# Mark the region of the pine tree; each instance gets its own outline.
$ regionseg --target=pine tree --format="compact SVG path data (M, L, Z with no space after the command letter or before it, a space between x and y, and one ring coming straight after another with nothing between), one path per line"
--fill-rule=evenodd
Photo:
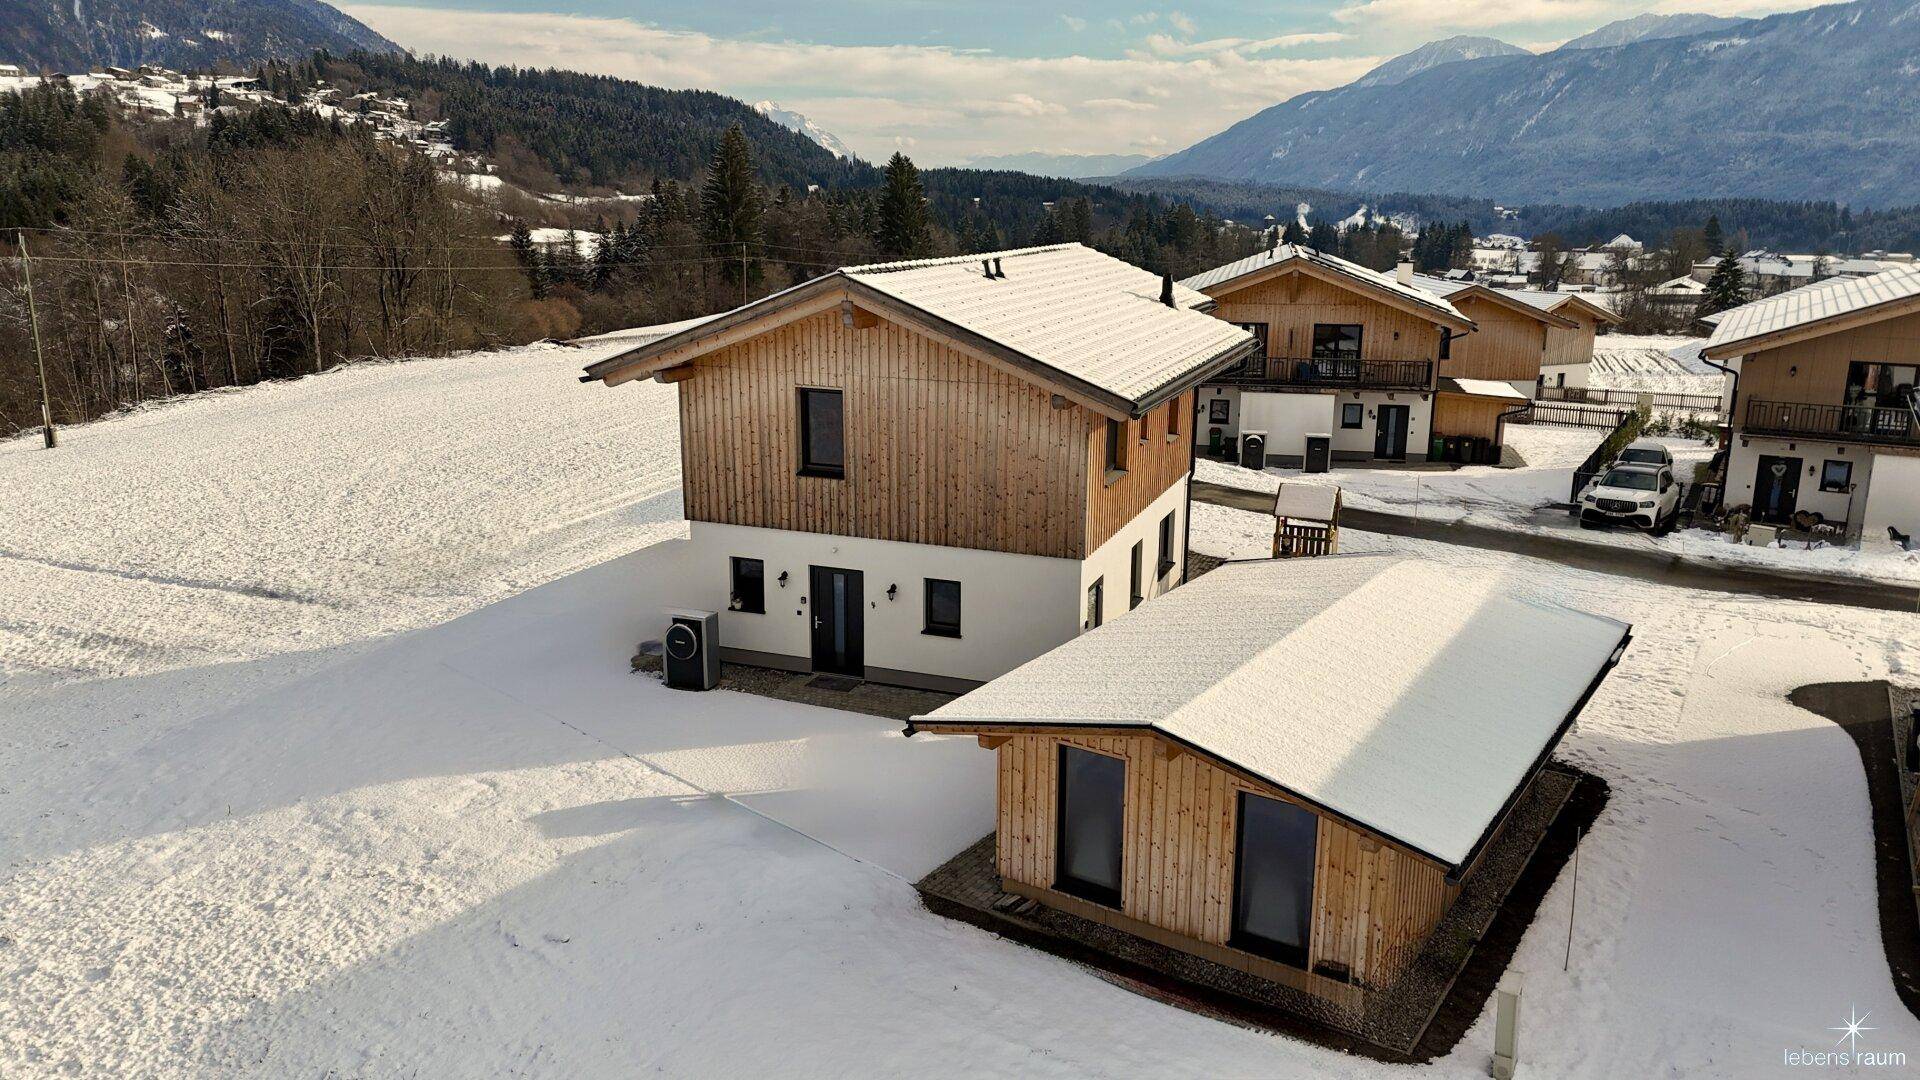
M1322 221L1313 225L1310 231L1308 243L1315 250L1327 253L1336 253L1340 245L1340 233L1337 227L1331 223Z
M1721 225L1716 215L1710 215L1703 229L1703 238L1707 251L1708 257L1716 257L1724 254L1724 239Z
M763 202L756 175L751 144L738 124L727 130L709 166L701 194L701 211L706 239L721 259L722 276L732 285L741 286L743 272L751 279L757 266L749 253L762 239Z
M917 167L903 154L896 151L884 168L884 184L878 207L874 238L879 255L886 260L904 260L926 254L930 244L930 230L925 194Z
M1740 306L1746 302L1744 274L1736 258L1729 255L1722 257L1707 283L1696 312L1696 318L1707 316Z
M1281 232L1280 243L1294 245L1307 243L1307 233L1296 218L1287 221Z

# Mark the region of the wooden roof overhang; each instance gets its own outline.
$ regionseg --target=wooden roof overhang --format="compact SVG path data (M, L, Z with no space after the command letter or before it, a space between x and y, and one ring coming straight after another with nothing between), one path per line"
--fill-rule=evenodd
M1462 860L1457 864L1377 829L1178 736L1150 724L1124 725L1071 724L1056 721L982 720L941 721L919 716L907 720L903 733L909 737L919 732L946 734L974 734L991 750L1007 737L1029 735L1155 737L1163 761L1188 753L1246 782L1331 819L1373 841L1385 844L1444 871L1447 884L1458 884L1477 863L1522 796L1527 791L1595 692L1621 659L1632 638L1630 626L1625 629L1613 651L1554 730L1533 761Z
M1574 293L1567 293L1564 299L1556 302L1553 309L1556 313L1561 308L1570 306L1577 307L1600 322L1614 324L1623 322L1622 318L1611 310L1587 300Z
M1136 399L1130 399L887 294L836 270L677 333L639 346L587 367L581 382L600 381L609 387L651 375L661 376L714 351L760 335L785 324L839 308L851 319L877 315L942 341L992 367L1049 390L1112 420L1137 419L1175 396L1251 356L1258 348L1258 340L1249 338L1226 349Z
M1710 361L1746 355L1859 327L1920 311L1920 295L1899 298L1812 321L1703 347L1700 354Z
M1448 300L1457 305L1464 300L1484 300L1496 306L1534 319L1550 327L1572 330L1578 326L1577 322L1553 311L1546 310L1500 292L1477 284L1472 284L1448 296Z
M1379 301L1400 310L1428 319L1441 326L1465 333L1475 331L1477 325L1464 315L1454 316L1441 308L1352 274L1303 259L1287 259L1211 285L1200 291L1217 301L1231 294L1276 278L1298 273Z

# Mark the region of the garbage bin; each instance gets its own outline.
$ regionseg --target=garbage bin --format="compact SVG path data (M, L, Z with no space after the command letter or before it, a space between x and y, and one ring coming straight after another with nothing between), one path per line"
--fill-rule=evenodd
M1445 459L1446 449L1446 439L1444 435L1436 434L1431 436L1428 457L1431 461L1441 461Z
M1329 470L1330 464L1331 434L1311 434L1306 436L1303 471L1307 473L1323 473Z

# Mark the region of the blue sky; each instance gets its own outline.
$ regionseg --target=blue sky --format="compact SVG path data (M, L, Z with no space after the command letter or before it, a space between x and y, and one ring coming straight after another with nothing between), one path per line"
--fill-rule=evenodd
M1803 0L1313 0L1260 4L1225 1L1129 6L942 0L678 0L638 4L616 0L412 0L391 4L351 0L338 6L410 49L495 62L573 68L668 86L709 88L753 101L770 98L813 119L871 160L902 148L924 165L960 164L982 154L1019 153L1170 153L1296 93L1342 85L1389 57L1453 33L1487 35L1539 51L1612 20L1652 10L1757 15L1811 5Z

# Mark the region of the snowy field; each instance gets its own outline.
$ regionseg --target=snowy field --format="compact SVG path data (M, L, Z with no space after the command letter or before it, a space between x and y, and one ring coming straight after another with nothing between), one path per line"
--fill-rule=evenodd
M3 686L0 693L0 1076L866 1075L1484 1077L1492 1022L1485 1016L1452 1055L1425 1068L1390 1067L1200 1018L1139 997L1084 969L924 912L907 883L991 827L991 758L969 739L902 738L890 721L727 693L679 694L625 667L682 552L670 387L581 387L572 377L594 351L543 348L349 371L177 404L71 431L60 452L0 445L0 498L32 512L0 520ZM1663 589L1513 557L1342 531L1346 550L1391 550L1510 573L1515 592L1632 620L1636 641L1567 741L1565 755L1609 778L1614 798L1583 847L1570 972L1561 972L1571 882L1558 883L1515 959L1527 975L1527 1075L1563 1077L1785 1076L1784 1050L1827 1047L1850 1006L1871 1012L1871 1048L1920 1054L1920 1025L1898 1005L1878 939L1865 785L1851 740L1783 699L1799 683L1913 672L1920 656L1911 616ZM1222 555L1264 553L1271 519L1200 505L1194 545Z
M1698 337L1612 334L1596 337L1588 384L1593 388L1668 393L1704 394L1717 396L1721 393L1725 376L1693 357L1683 359L1672 354L1703 342Z

